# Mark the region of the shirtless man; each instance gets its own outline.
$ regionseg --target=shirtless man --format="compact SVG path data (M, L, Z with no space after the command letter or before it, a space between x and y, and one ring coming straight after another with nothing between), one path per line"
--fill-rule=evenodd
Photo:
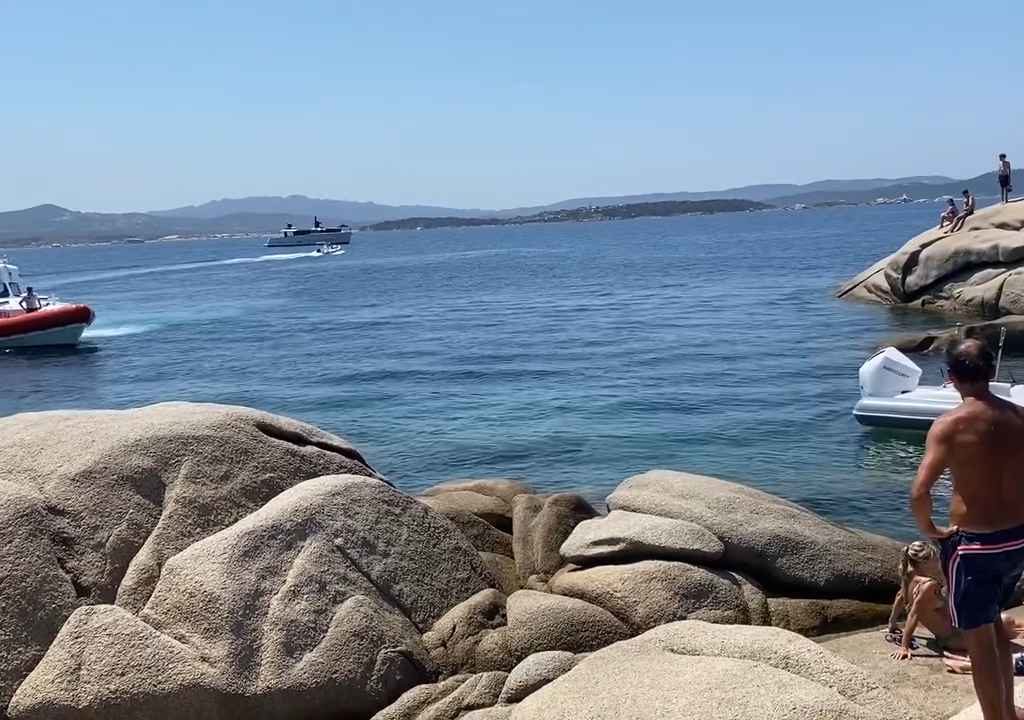
M964 206L962 211L955 219L953 223L946 232L948 234L959 231L963 226L967 218L974 214L975 210L975 199L968 189L961 191L964 198Z
M994 357L980 340L962 340L946 354L949 376L963 399L963 404L936 420L928 434L925 454L912 487L911 507L921 532L940 542L943 571L947 580L950 617L954 627L962 631L973 668L973 681L985 720L1016 720L1024 717L1024 710L1017 712L1013 702L1013 669L1009 631L1000 619L1000 608L1010 600L1024 567L1024 409L991 394L988 384L994 373ZM947 467L954 477L949 527L938 527L933 523L931 489Z

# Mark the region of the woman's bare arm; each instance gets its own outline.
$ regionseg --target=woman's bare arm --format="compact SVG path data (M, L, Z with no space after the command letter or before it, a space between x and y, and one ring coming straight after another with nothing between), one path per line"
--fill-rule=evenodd
M893 604L888 624L888 630L891 632L897 629L897 621L899 616L905 608L905 604L902 589L897 594Z

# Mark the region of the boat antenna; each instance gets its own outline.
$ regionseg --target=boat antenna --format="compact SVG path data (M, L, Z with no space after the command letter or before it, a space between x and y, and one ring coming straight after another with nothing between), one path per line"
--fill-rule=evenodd
M996 363L994 380L998 381L999 372L1006 334L1006 327L1004 326L1000 328L1000 335Z

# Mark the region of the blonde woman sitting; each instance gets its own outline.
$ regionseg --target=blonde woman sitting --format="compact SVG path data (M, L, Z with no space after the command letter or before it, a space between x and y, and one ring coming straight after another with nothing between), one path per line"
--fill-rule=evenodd
M887 639L900 647L890 656L895 660L910 660L916 646L913 637L918 625L922 625L934 635L937 647L944 657L947 667L954 672L970 672L970 666L966 656L966 645L962 633L954 627L949 616L946 594L946 588L941 569L937 549L930 543L919 541L903 547L899 566L900 588L893 606L888 628ZM1020 635L1020 628L1012 618L1004 613L1001 619L1010 638ZM897 618L905 608L907 612L906 626L901 630L896 623Z

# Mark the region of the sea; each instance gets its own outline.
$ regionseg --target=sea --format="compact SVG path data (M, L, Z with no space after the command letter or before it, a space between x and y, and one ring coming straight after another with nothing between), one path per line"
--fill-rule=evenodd
M837 285L936 222L940 206L929 203L516 226L357 233L343 255L317 256L308 248L266 249L261 238L209 238L75 247L11 249L6 253L37 291L92 305L98 318L76 351L10 352L0 355L0 414L67 408L128 408L172 399L248 405L302 419L347 438L394 484L410 493L457 478L505 477L526 480L540 492L576 491L599 504L624 478L660 467L712 475L776 493L838 522L902 538L914 537L907 492L924 446L921 433L864 430L850 415L858 394L857 369L879 344L895 334L947 324L937 317L833 298ZM924 382L940 382L938 359L923 358ZM937 487L939 512L948 500L948 482Z

